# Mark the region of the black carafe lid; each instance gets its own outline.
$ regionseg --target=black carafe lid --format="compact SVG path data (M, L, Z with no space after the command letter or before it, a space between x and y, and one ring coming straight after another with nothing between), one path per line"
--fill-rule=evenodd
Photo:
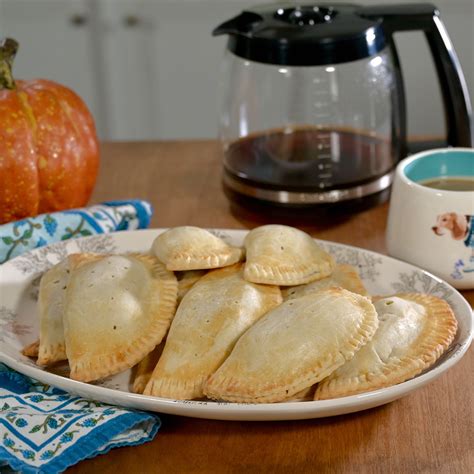
M353 4L332 4L298 3L294 2L286 4L282 3L260 6L243 11L240 15L222 24L213 31L213 35L229 34L228 49L240 57L257 62L280 65L303 66L313 66L348 62L372 56L384 48L386 43L381 20L363 17L363 7Z

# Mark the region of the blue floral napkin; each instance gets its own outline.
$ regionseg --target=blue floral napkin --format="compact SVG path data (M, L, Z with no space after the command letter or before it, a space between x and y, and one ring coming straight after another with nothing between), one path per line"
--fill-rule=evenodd
M112 406L75 396L22 375L0 363L0 472L2 472L2 462L14 469L26 474L39 473L49 474L62 472L68 467L84 459L105 453L115 447L136 445L153 439L161 424L160 420L156 415Z
M49 474L58 473L81 460L105 453L114 447L136 445L151 440L157 432L161 422L156 415L112 406L75 396L22 375L0 363L0 473L16 470L26 474L35 473ZM6 224L0 226L0 264L29 250L62 240L122 230L144 228L149 225L152 209L148 202L137 200L108 202L86 208L46 214Z
M147 201L135 200L126 201L112 201L86 208L69 210L41 215L12 222L0 226L0 264L27 251L58 241L122 230L131 230L148 227L152 211L151 205Z

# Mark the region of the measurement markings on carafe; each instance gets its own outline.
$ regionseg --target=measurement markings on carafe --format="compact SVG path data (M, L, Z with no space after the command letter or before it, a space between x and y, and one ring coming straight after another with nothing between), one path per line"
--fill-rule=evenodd
M331 133L324 130L323 126L328 126L331 122L333 117L332 104L332 98L337 91L333 90L332 81L327 78L315 77L312 82L317 86L313 88L313 101L312 103L313 109L312 113L313 119L320 129L316 135L315 145L316 153L315 153L317 162L316 173L318 187L323 188L327 188L333 184L333 177L332 160L333 154Z
M333 180L332 161L331 133L322 131L317 134L317 142L316 146L318 163L317 168L317 172L318 184L320 188L325 188L331 185Z

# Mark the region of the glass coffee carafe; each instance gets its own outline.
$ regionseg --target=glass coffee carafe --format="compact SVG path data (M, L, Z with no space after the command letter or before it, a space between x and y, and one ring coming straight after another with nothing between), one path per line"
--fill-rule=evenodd
M242 203L261 203L292 208L350 204L351 209L357 204L366 205L384 199L391 183L394 167L406 153L405 106L401 73L392 33L402 29L424 29L431 47L445 98L448 127L448 140L451 145L471 146L473 137L470 105L464 80L452 46L434 7L428 5L377 7L366 7L346 4L334 5L292 4L268 5L246 11L217 28L213 34L229 34L229 40L222 67L220 133L224 151L224 186L228 195Z

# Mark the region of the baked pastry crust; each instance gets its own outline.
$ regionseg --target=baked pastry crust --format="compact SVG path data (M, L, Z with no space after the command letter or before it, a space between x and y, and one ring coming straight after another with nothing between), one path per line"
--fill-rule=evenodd
M24 347L21 352L25 356L33 358L37 358L38 357L39 349L39 344L40 344L39 340L37 340L33 342Z
M280 402L290 398L324 378L351 358L375 333L378 323L377 315L373 305L369 299L340 288L330 288L285 302L269 312L242 335L229 356L214 374L209 378L204 387L204 392L209 398L234 402L253 403Z
M188 270L190 271L175 272L175 276L177 277L178 285L178 305L182 299L185 295L197 281L203 277L207 272L207 270Z
M70 375L72 379L88 382L111 375L132 367L145 357L165 336L175 311L177 295L177 281L173 273L168 271L155 257L140 254L118 255L89 255L77 254L69 257L71 272L66 298L64 318L64 330L66 345L66 351L71 371Z
M150 379L154 369L164 349L165 341L163 340L155 349L145 356L137 365L134 369L134 372L132 388L132 392L139 394L143 394L145 388L147 384Z
M244 276L247 280L256 283L286 286L298 285L321 279L330 275L335 265L333 257L326 252L306 233L296 228L282 225L265 225L252 230L247 235L244 241L246 252L246 260Z
M254 323L269 310L281 303L282 299L280 290L277 286L257 285L244 280L242 263L210 272L199 280L184 297L179 306L169 331L163 353L143 394L178 399L190 399L203 397L203 384L212 373L219 367L229 354L238 338Z
M38 302L40 323L40 329L39 344L37 364L43 366L67 359L65 345L63 323L64 306L66 297L66 292L70 274L68 258L67 258L54 266L44 273L40 281Z
M355 267L347 264L337 264L334 269L331 275L322 279L304 285L282 288L282 294L284 301L300 297L326 288L335 287L340 287L363 296L368 296L368 293Z
M177 271L209 269L218 268L230 265L240 261L243 257L243 249L231 246L205 229L191 226L182 226L169 229L158 236L154 241L152 245L152 252L156 255L159 260L165 264L168 270Z
M373 297L380 321L379 328L371 341L357 353L353 359L337 370L319 384L315 394L315 400L342 397L378 389L400 383L415 376L432 365L449 346L455 337L457 326L457 322L453 312L448 303L432 295L412 293L401 293L388 297Z

